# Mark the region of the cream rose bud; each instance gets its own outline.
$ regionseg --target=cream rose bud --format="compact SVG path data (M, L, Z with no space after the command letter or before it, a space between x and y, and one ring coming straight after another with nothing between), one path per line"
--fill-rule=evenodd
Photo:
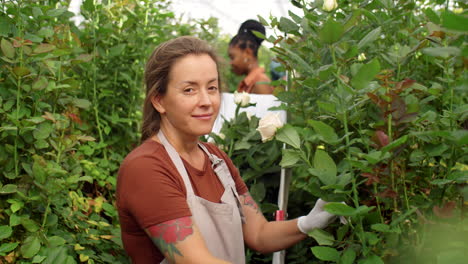
M357 59L359 60L357 61L362 61L366 60L366 58L365 53L361 53L362 54L359 54Z
M338 6L338 4L336 0L324 0L322 8L323 10L329 12L337 8Z
M247 106L250 102L250 98L249 94L245 92L239 93L236 90L234 93L234 100L235 104L239 105L243 107Z
M225 134L221 133L219 133L218 136L222 139L224 140L226 138Z
M282 121L280 120L279 113L272 113L270 112L260 119L259 124L257 130L260 134L262 139L262 143L270 140L274 137L277 130L277 129L282 127L283 125Z

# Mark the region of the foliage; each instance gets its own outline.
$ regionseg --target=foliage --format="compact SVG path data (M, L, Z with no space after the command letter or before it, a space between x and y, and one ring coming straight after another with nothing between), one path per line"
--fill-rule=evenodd
M427 263L457 263L466 258L468 224L466 220L467 178L467 110L466 97L468 80L466 71L467 31L460 23L466 23L466 13L456 14L451 11L452 5L440 6L444 1L340 1L338 9L327 13L321 10L322 2L293 1L304 11L303 15L289 13L289 17L270 17L270 21L260 18L264 23L276 29L277 35L267 39L276 45L272 48L285 68L291 72L289 91L279 92L278 96L291 116L291 129L281 131L276 138L288 144L289 148L283 150L282 165L294 168L292 190L302 190L329 201L345 201L347 205L335 203L326 206L327 211L348 217L349 223L319 235L311 234L319 245L311 248L314 259L339 263ZM447 237L439 230L449 230L458 236ZM453 5L466 8L466 3L457 0ZM443 241L432 243L433 237L444 237ZM438 230L431 233L426 230Z
M2 1L0 8L0 58L2 62L0 69L0 181L0 263L128 263L122 248L114 196L117 170L122 159L138 142L143 93L142 77L146 59L157 44L171 37L190 34L213 40L217 23L181 24L168 9L168 1L99 1L85 0L82 7L84 22L77 27L69 19L74 15L67 10L69 1Z

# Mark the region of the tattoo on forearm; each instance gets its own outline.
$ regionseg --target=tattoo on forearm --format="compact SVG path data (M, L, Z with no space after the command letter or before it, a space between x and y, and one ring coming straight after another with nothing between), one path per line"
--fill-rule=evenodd
M260 211L258 206L255 201L252 197L248 191L247 193L246 193L240 196L244 198L243 205L249 206L250 207L254 209L257 214Z
M187 216L188 217L177 218L179 219L170 220L154 226L152 226L146 229L147 234L149 235L155 245L160 249L162 253L168 255L173 262L175 258L175 254L182 256L181 252L176 248L174 244L182 241L193 233L193 223L191 217Z

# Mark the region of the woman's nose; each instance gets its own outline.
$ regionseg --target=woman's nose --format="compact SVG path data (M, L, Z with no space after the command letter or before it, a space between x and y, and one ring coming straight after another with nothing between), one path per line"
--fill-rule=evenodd
M207 89L203 89L201 93L199 93L199 104L203 106L210 105L211 105L212 101Z

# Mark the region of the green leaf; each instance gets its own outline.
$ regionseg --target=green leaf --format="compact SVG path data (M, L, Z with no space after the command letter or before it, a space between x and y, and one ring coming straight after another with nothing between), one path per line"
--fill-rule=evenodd
M36 47L33 52L37 54L50 52L54 50L56 47L53 45L45 43L42 43Z
M35 231L39 230L39 226L34 220L27 218L22 218L21 221L22 226L28 231L31 232L37 232Z
M32 263L40 263L46 259L46 256L41 256L37 255L32 259Z
M76 106L83 109L87 109L91 106L91 102L85 99L74 98L73 101L73 102L75 105Z
M334 145L334 144L338 143L338 137L333 127L330 126L321 121L309 120L308 121L308 122L313 128L316 133L320 135L321 139L327 143Z
M325 23L319 34L320 39L325 43L330 44L332 44L338 41L341 37L344 31L344 28L342 24L335 21L331 18L329 18Z
M269 26L269 24L262 16L258 15L257 16L258 20L261 24L265 26Z
M7 58L14 58L15 54L15 50L12 44L7 40L2 38L1 43L0 41L0 46L2 51Z
M297 149L300 149L300 139L299 135L295 129L291 126L290 125L286 125L278 131L276 135L276 139L289 145Z
M58 236L53 236L48 238L49 246L52 247L57 247L65 244L66 242L67 241L63 238Z
M116 56L120 56L125 49L126 48L126 44L119 44L115 46L114 46L109 49L109 56L112 57Z
M391 229L389 225L384 224L380 223L375 224L371 225L371 227L372 229L377 231L386 233L391 232L396 232L396 230Z
M37 236L33 235L26 238L20 250L23 257L26 258L31 258L36 255L39 251L41 247L41 244L39 239Z
M448 29L458 31L464 32L468 32L468 17L464 16L465 15L460 15L450 12L444 11L441 16L442 20L442 26Z
M41 9L42 8L40 8L36 6L32 8L33 17L35 18L39 18L38 17L43 15L43 13Z
M17 191L17 185L11 184L8 184L4 185L4 186L0 188L0 194L7 194L16 193Z
M438 15L430 8L426 8L425 10L424 8L424 12L428 19L432 22L436 24L440 24L440 19Z
M250 191L251 194L253 199L257 202L261 202L264 199L266 191L265 188L264 184L261 182L259 182L251 186Z
M57 9L51 9L46 12L46 15L52 17L56 17L61 15L67 10L64 8L59 8Z
M314 162L314 171L312 171L318 174L319 175L316 175L321 181L323 183L326 185L331 185L336 183L336 179L337 169L335 162L333 160L325 151L321 150L318 150L315 152L313 164Z
M5 254L10 252L15 249L18 245L20 243L16 242L14 243L4 243L0 245L0 255L5 255Z
M351 248L347 248L343 253L340 259L340 264L353 264L355 260L356 256L356 252Z
M279 29L286 33L289 33L297 31L299 28L299 26L293 21L288 18L284 17L281 17L280 20L279 25Z
M381 258L375 255L372 255L368 257L359 261L358 264L384 264L384 263Z
M21 77L28 75L30 72L30 70L29 69L25 67L18 66L13 68L13 71L16 76Z
M48 138L53 130L53 128L52 124L48 122L44 122L44 123L39 124L33 132L33 135L35 139L44 139Z
M355 209L345 204L336 202L330 202L324 206L325 211L326 211L332 214L340 216L353 216L355 213Z
M334 113L336 112L336 105L332 103L328 102L324 102L318 101L315 103L319 106L318 107L324 110L329 112Z
M11 227L6 225L2 225L4 226L0 226L0 241L2 240L10 237L13 231Z
M406 143L407 139L408 139L408 135L405 135L391 142L380 150L384 153L401 145L405 143Z
M41 76L38 80L33 83L32 88L34 90L41 90L47 87L48 84L47 79Z
M46 264L65 263L63 264L72 263L77 263L74 261L70 262L69 258L68 249L64 246L60 246L56 247L49 247L44 250L44 253L40 252L43 254L47 256L47 257L42 263L42 264Z
M367 45L371 43L380 37L381 31L381 27L378 27L376 28L370 32L359 41L358 45L358 49L361 49Z
M376 59L372 59L369 63L365 64L361 67L360 68L354 77L352 78L351 83L355 88L360 89L365 88L371 80L373 80L376 75L380 72L380 64L378 60Z
M89 12L93 12L95 9L94 1L92 0L85 0L82 5L83 9L84 10Z
M282 159L280 163L280 166L284 168L292 166L296 164L301 158L300 154L298 151L290 149L283 149L282 152Z
M333 245L334 240L334 236L331 234L321 229L313 229L312 231L307 234L312 237L316 240L319 245L325 245L329 246Z
M426 48L422 49L422 52L430 56L437 57L448 58L452 56L459 56L461 52L459 48L455 47L429 47L431 48Z
M335 249L330 247L320 246L315 246L317 247L312 247L311 249L314 255L319 259L325 261L332 261L336 262L339 260L340 256L339 252Z

